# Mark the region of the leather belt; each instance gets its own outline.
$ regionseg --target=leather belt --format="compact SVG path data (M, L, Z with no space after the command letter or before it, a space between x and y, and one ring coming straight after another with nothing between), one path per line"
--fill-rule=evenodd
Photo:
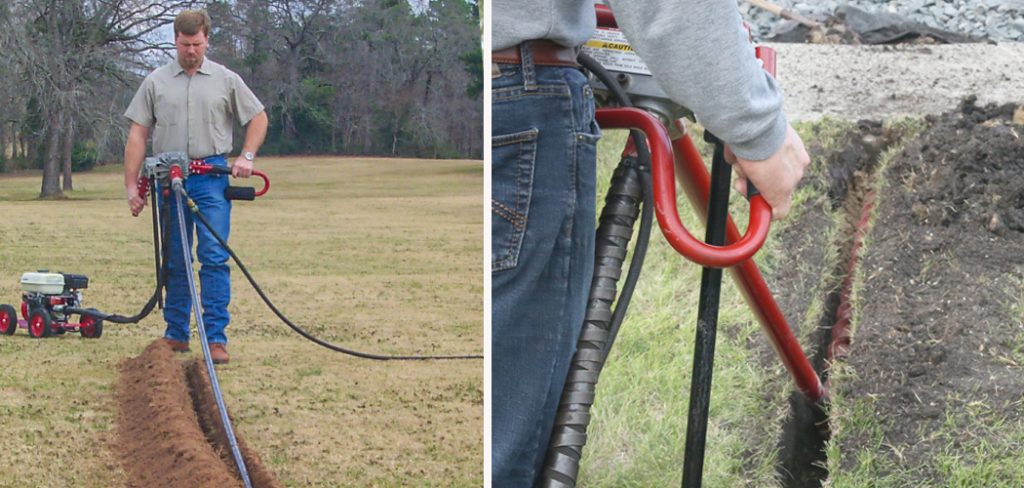
M535 65L579 67L576 59L576 50L570 47L566 47L549 40L534 40L525 42L529 47ZM520 45L515 46L492 52L492 62L506 64L522 64Z

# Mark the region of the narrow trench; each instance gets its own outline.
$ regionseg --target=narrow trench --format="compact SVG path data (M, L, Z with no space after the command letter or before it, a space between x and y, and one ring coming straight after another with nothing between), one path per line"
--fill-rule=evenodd
M833 210L844 216L840 222L836 240L828 244L838 250L837 264L830 274L822 313L811 336L810 361L824 384L830 385L829 366L835 361L841 361L847 356L850 339L849 328L852 311L849 300L857 264L867 230L868 219L875 200L875 176L881 154L893 143L892 138L884 133L880 122L861 121L858 125L859 136L852 137L849 145L835 157L835 165L830 164L830 184L829 193ZM784 488L820 488L828 477L826 446L831 436L829 408L826 402L818 403L813 402L795 390L789 397L790 413L783 426L779 447L777 470Z
M199 426L209 443L231 473L241 482L241 476L231 451L231 447L222 423L204 363L197 357L185 363L187 389L194 409ZM248 448L243 438L239 436L236 439L253 486L257 488L274 488L281 485L265 467L258 456Z

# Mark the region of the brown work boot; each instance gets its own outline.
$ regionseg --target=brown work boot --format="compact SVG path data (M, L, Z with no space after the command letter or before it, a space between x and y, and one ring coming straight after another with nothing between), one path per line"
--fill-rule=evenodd
M173 352L181 353L185 353L190 351L189 342L185 341L180 341L167 338L162 338L163 341L170 347Z
M211 360L215 364L225 364L229 362L229 355L227 351L226 345L218 343L209 343L210 355Z

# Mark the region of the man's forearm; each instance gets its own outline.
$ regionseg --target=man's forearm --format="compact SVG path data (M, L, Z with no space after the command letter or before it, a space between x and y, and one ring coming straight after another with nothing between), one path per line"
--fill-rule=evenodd
M128 139L126 142L124 156L124 178L125 188L134 187L137 183L139 176L140 170L145 154L145 138L141 138L136 134L130 132Z
M264 142L268 126L268 119L266 112L262 112L252 118L246 127L246 134L244 143L242 149L243 153L248 152L256 153Z
M736 4L733 0L694 0L682 6L670 0L649 0L635 1L615 0L611 2L618 23L636 51L645 61L659 84L672 99L694 111L703 125L733 148L737 155L752 160L761 160L770 156L782 145L788 127L782 111L781 91L763 70L755 58L753 46L748 42Z

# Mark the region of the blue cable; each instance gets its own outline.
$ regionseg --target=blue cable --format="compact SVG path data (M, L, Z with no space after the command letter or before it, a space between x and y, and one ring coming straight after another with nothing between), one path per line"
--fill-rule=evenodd
M194 281L190 247L188 243L188 237L182 205L182 195L187 195L180 180L175 180L171 182L175 193L178 220L188 284L192 295L193 310L195 315L206 367L220 415L235 461L244 484L246 488L253 488L226 410L215 369L211 358L202 315L199 306L200 301Z

